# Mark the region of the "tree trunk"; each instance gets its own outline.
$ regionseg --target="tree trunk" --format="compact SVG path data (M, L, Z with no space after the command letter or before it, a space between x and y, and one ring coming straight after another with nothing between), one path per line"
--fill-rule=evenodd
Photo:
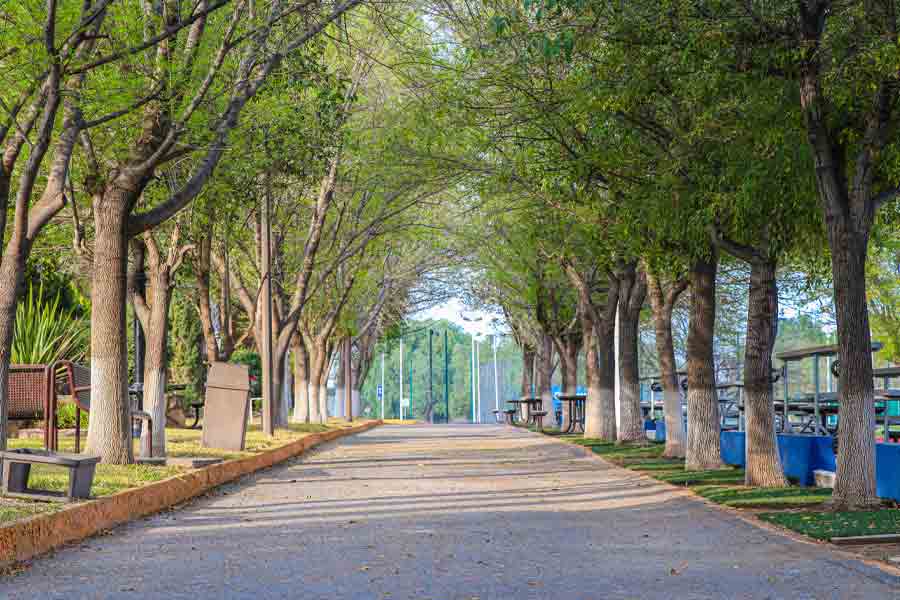
M829 215L826 220L831 250L840 373L837 390L840 396L837 467L834 491L831 502L837 508L871 507L879 504L876 492L875 447L874 435L875 418L870 329L866 296L865 266L869 231L852 230L848 217L841 215Z
M327 405L327 381L328 355L326 348L317 340L312 345L309 353L310 367L309 387L310 423L326 424L328 418Z
M823 91L819 44L826 33L828 5L823 3L801 13L802 41L808 51L800 71L800 98L805 120L809 145L813 155L818 194L824 210L831 257L840 372L838 394L840 399L837 466L835 485L831 501L833 507L841 509L877 506L874 431L875 419L870 330L867 305L865 264L869 237L879 202L873 196L873 184L879 171L879 163L889 159L883 155L884 146L892 137L892 114L896 98L893 81L886 79L878 85L874 101L860 118L866 129L859 132L856 157L848 157L848 146L842 132L830 129L828 99ZM885 10L883 21L875 15L876 10L867 4L866 27L880 23L892 31L895 18L892 10Z
M91 405L86 450L88 454L99 455L105 464L128 464L133 462L128 384L126 321L127 221L126 207L132 205L130 191L117 187L120 183L117 179L94 202L95 241L92 273L91 350Z
M335 417L346 418L346 390L345 382L346 380L345 365L343 354L345 346L342 341L340 345L339 357L337 366L335 386Z
M521 397L531 397L534 391L534 376L536 353L534 349L529 346L527 346L522 349L523 355L523 365L522 378ZM528 419L528 406L525 404L520 404L521 418Z
M208 362L212 363L220 360L218 343L215 334L210 300L211 296L210 279L210 255L211 249L212 227L209 226L200 242L197 260L193 261L193 268L198 290L198 307L205 349Z
M149 318L144 326L146 340L143 397L143 410L149 413L153 422L152 441L152 457L166 457L165 431L166 417L166 399L165 392L167 376L167 357L168 313L171 297L171 291L167 273L149 273L148 289L149 303ZM142 447L146 448L150 433L146 427L142 429Z
M293 342L294 374L294 394L295 398L293 418L294 422L301 423L306 423L310 422L309 364L309 356L299 333L296 333Z
M687 344L688 396L687 400L688 416L688 427L686 461L686 469L691 470L717 469L722 467L720 451L720 419L714 367L714 335L716 304L715 291L718 256L715 249L711 249L712 259L699 259L693 264L690 275L691 285L691 310Z
M620 425L617 436L618 442L646 442L640 402L640 381L638 359L638 342L640 314L646 294L646 287L643 273L637 272L634 265L629 265L620 277L618 313L619 317L619 373L620 395Z
M553 360L553 356L554 348L551 336L546 333L542 333L541 346L541 350L538 362L538 382L539 392L541 399L541 410L546 411L547 415L543 418L543 423L551 423L554 417L552 386Z
M571 335L567 335L561 339L557 345L560 358L561 377L563 392L566 395L573 395L577 393L577 377L578 357L581 345L580 340ZM569 427L571 416L569 413L570 402L563 402L560 428L564 431Z
M276 367L279 369L281 376L281 384L280 401L276 408L278 408L276 421L280 427L287 427L290 421L291 415L291 404L293 393L293 381L290 360L290 351L288 350L282 354L282 358Z
M586 419L592 419L590 427L586 424L585 437L596 438L605 441L615 441L617 437L615 386L616 371L615 366L615 348L614 344L615 328L615 319L608 319L601 322L597 327L597 334L595 338L598 361L598 386L599 390L598 399L594 406L586 411Z
M774 397L771 377L772 357L777 329L778 300L777 295L776 268L774 261L755 260L751 265L744 372L744 402L746 421L746 459L745 482L747 486L782 487L787 485L780 460L775 429Z
M4 402L0 410L0 450L6 450L7 446L8 416L8 395L9 369L11 357L11 348L14 334L18 293L23 283L25 270L24 257L21 253L17 252L12 255L7 251L0 264L0 391L0 401Z
M664 395L664 415L666 431L666 439L664 456L668 458L684 458L686 449L681 395L679 387L672 331L672 313L674 305L685 286L684 282L673 284L668 291L664 293L659 279L648 271L648 289L654 318L656 346L660 368L660 380Z
M599 425L602 421L595 409L600 406L600 399L602 394L598 352L593 322L590 318L581 317L583 342L585 349L585 362L587 391L585 404L584 438L598 438L603 433Z

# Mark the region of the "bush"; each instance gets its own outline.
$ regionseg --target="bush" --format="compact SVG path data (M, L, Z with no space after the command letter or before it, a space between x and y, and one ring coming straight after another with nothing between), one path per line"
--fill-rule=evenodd
M250 385L250 391L251 397L257 397L261 396L261 359L258 353L254 351L246 349L239 349L234 351L231 358L231 362L239 364L243 364L249 366L249 374L251 378Z
M58 293L52 301L43 298L43 287L36 289L30 286L28 294L17 306L15 328L10 361L14 364L49 364L62 359L81 361L85 358L89 342L87 321L75 315L74 311L63 308L60 304L60 297Z
M57 410L58 427L61 429L69 429L75 427L75 405L71 403L60 404ZM85 411L81 411L81 428L86 431L88 424L88 413Z

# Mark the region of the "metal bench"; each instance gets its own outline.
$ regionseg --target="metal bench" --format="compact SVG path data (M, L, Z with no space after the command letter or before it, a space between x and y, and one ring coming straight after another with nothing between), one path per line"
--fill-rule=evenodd
M58 428L56 420L56 411L61 395L69 399L64 401L75 403L75 453L80 452L80 431L81 411L90 412L91 387L90 368L67 360L55 362L50 371L51 382L49 404L49 413L52 417L48 426L49 432L44 435L50 438L49 449L58 450ZM141 447L141 457L152 458L152 439L153 423L151 415L147 412L131 408L130 415L132 420L140 420L146 422L149 435L143 437L141 441L146 440L146 447Z
M0 452L3 465L2 478L2 493L6 496L46 501L62 501L66 502L89 497L96 464L100 461L100 457L58 453L47 450L19 449ZM65 492L30 488L28 484L32 465L44 465L68 468L68 485Z
M8 407L8 419L14 421L44 421L44 446L49 448L50 440L48 417L49 413L48 408L50 396L50 370L48 365L38 365L12 364L10 369L7 387Z

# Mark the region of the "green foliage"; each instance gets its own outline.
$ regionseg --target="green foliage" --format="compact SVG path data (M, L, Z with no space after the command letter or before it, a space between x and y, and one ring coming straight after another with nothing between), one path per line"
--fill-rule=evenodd
M870 321L874 339L883 343L885 347L877 355L879 359L900 364L900 238L892 244L885 240L883 246L872 253L867 268Z
M70 429L75 427L76 419L76 408L74 403L65 403L60 405L57 411L58 426L62 429ZM81 411L81 421L80 425L82 432L87 430L89 416L87 411Z
M171 383L184 384L188 386L183 394L188 402L198 399L202 393L205 372L205 368L200 351L200 345L202 337L200 321L196 309L192 304L189 298L182 294L174 294L170 313L171 325L168 338L169 348L168 352L170 375L169 379Z
M11 362L15 364L51 364L57 360L66 359L76 361L84 361L88 350L88 324L86 320L76 315L74 309L65 309L61 307L59 293L52 301L43 298L42 289L30 287L27 296L20 301L17 307L15 327L11 357Z
M251 378L250 391L252 397L257 397L261 396L262 376L261 363L261 359L259 354L253 350L242 348L237 350L232 354L230 362L238 364L243 364L249 366L249 374Z

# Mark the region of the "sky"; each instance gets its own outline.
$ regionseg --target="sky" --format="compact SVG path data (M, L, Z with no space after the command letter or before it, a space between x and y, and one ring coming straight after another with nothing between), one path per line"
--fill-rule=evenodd
M489 335L497 330L490 324L496 315L480 311L468 310L458 298L454 298L446 303L412 315L412 319L445 319L457 324L470 334ZM502 330L508 329L503 325ZM463 316L470 320L466 321Z

